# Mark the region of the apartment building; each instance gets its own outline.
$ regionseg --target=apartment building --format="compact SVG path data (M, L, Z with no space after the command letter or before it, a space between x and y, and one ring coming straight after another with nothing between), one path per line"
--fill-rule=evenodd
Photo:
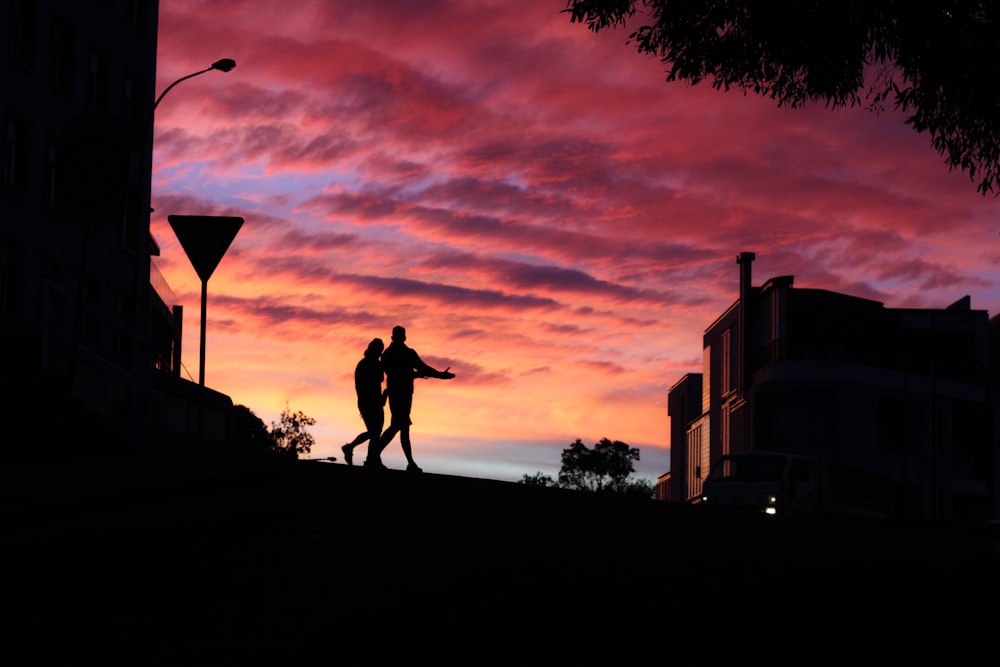
M205 420L193 416L201 399L223 411L228 398L207 390L193 393L180 379L181 309L150 259L160 253L149 226L158 6L157 0L9 0L0 10L0 70L3 86L0 101L0 170L0 337L5 361L0 372L10 400L4 403L3 418L15 430L5 444L6 454L98 447L113 450L150 447L169 428L205 435ZM213 418L210 437L221 437L219 418Z
M995 373L991 366L991 323L985 310L973 310L967 296L942 309L886 308L883 303L825 290L795 288L792 276L773 277L760 286L751 285L753 253L739 254L739 298L706 329L703 340L703 372L682 377L669 390L671 469L668 495L672 501L696 503L711 465L723 455L764 450L786 452L885 476L890 482L897 516L939 519L979 519L1000 517L997 488L1000 477Z

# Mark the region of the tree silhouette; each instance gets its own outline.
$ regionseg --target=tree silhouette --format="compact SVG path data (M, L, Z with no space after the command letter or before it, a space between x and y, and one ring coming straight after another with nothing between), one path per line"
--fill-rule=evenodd
M541 472L537 472L531 475L525 474L520 481L520 483L530 486L551 487L557 486L556 481L551 477Z
M520 483L533 486L556 486L567 489L649 497L653 492L653 487L650 483L630 478L634 470L634 463L640 459L640 451L621 441L614 441L604 438L591 449L585 446L579 438L561 453L562 464L557 481L540 472L533 475L524 475Z
M297 459L300 454L308 454L314 442L313 436L306 431L306 427L314 425L316 420L306 415L302 411L292 412L286 404L278 422L271 421L269 433L274 449Z
M907 115L905 122L918 132L929 132L932 147L944 156L948 168L965 170L983 195L1000 186L1000 88L994 84L1000 79L1000 4L973 0L930 0L926 2L900 2L893 0L836 3L815 0L568 0L566 10L573 22L585 23L594 32L639 22L628 37L639 53L657 56L668 67L666 80L696 84L708 78L715 89L737 88L770 97L781 106L799 107L809 101L819 101L832 108L865 104L870 111L881 111L888 100Z
M230 428L229 432L230 440L233 444L268 448L273 447L274 443L265 424L254 412L244 405L234 405L230 422Z

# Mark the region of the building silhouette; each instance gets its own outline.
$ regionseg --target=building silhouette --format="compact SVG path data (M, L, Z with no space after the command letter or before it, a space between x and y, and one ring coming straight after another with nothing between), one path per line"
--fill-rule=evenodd
M4 355L1 374L10 399L2 409L4 422L14 428L1 456L95 448L115 451L155 447L179 436L210 441L224 439L232 400L182 378L180 347L183 310L151 260L160 250L150 233L152 151L158 12L157 0L9 0L0 11L0 71L4 87L0 105L2 167L0 190L0 341Z
M738 299L704 331L703 372L685 375L669 389L671 471L659 479L658 497L678 502L697 502L711 465L725 454L768 450L808 456L826 462L888 477L896 516L935 519L991 519L1000 516L996 373L990 365L994 326L985 310L972 310L967 296L942 309L886 308L882 303L825 290L793 288L793 276L773 277L757 288L751 284L753 253L739 254L740 282Z

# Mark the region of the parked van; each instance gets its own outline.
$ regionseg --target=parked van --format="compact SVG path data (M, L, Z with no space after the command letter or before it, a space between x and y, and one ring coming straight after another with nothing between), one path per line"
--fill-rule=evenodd
M704 483L700 501L708 505L756 510L769 515L805 513L830 513L857 516L892 517L892 494L887 478L878 474L785 453L759 451L751 453L725 455L713 465Z

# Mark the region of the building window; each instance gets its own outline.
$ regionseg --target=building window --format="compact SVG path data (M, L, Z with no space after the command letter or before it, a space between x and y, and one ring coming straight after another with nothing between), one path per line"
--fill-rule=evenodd
M94 113L101 113L108 111L110 64L109 57L105 53L95 50L90 53L87 83L87 108Z
M726 330L722 333L720 349L720 384L721 394L725 395L733 390L732 379L732 328Z
M148 0L131 0L130 13L133 26L139 29L140 33L145 34L149 27L150 8Z
M687 496L685 500L698 497L702 490L702 482L708 471L703 461L702 430L700 426L695 426L687 432Z
M55 19L52 30L52 50L50 70L52 85L61 92L68 94L73 92L75 53L75 35L73 27L69 22L63 19Z
M123 108L122 110L125 117L136 121L139 120L139 107L137 95L138 83L134 77L127 76L124 83Z
M56 141L49 138L46 149L46 171L45 194L45 202L47 206L54 207L56 202L58 179L58 151Z
M9 42L11 60L18 65L27 69L33 69L35 64L35 54L37 39L37 17L38 13L36 0L21 0L15 2L11 15Z
M709 344L703 348L703 375L701 403L703 411L708 409L711 404L712 368L711 367L711 345Z
M135 315L135 301L128 295L118 295L115 304L116 318L115 327L114 350L124 366L128 367L131 361L133 338L131 334L132 326Z
M3 150L3 171L4 185L12 189L22 192L27 190L28 181L27 177L28 167L28 133L27 124L17 117L11 116L6 119Z
M120 225L120 235L121 249L128 253L135 253L139 247L139 233L137 219L131 212L139 209L134 205L139 199L139 192L137 188L132 187L128 187L127 191L126 200L127 205L122 210Z
M879 450L886 452L898 454L914 454L919 448L920 439L918 433L924 426L926 422L923 411L918 401L883 396L878 399L877 408L877 430L876 434Z
M779 334L781 323L781 314L779 301L776 294L773 293L769 300L769 323L770 329L769 336L769 340L773 342L779 338Z
M720 435L722 451L723 456L730 454L731 448L731 418L730 405L722 405L720 412Z
M769 325L770 329L767 344L768 352L765 357L770 361L777 361L785 358L785 352L782 348L782 314L781 301L778 294L776 293L771 295L769 306Z
M0 244L0 314L6 316L11 314L12 310L12 306L10 302L10 283L11 279L10 272L10 253L8 245L4 244Z

